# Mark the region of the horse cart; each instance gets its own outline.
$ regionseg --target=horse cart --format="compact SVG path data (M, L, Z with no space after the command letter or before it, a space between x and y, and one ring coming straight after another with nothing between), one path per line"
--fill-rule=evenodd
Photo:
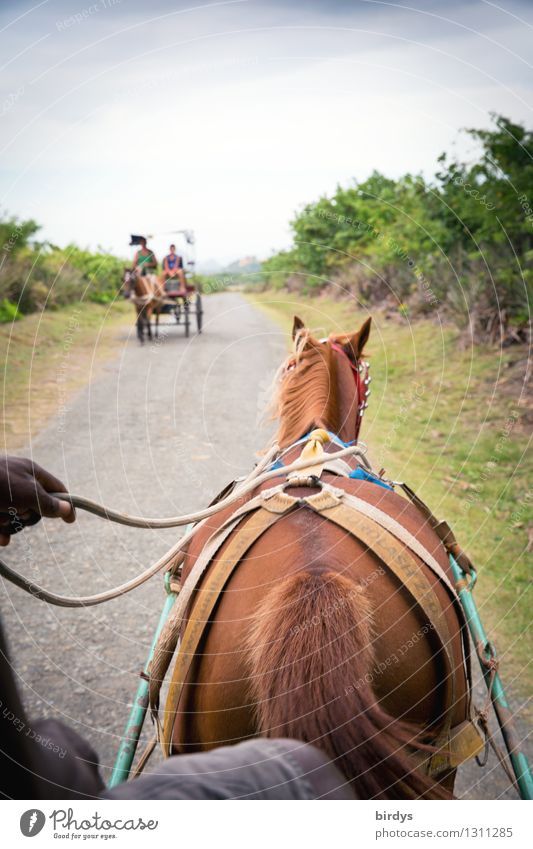
M143 266L139 265L133 269L126 269L127 279L125 280L127 296L132 298L141 317L138 321L139 339L143 339L143 320L149 337L151 337L151 317L155 316L155 332L158 336L160 314L172 315L176 323L183 326L186 338L190 335L191 324L195 324L197 333L201 335L203 327L203 306L199 284L195 282L194 273L196 262L194 256L195 237L192 230L172 231L165 235L182 235L185 241L184 258L173 255L174 260L178 259L180 264L174 266L175 270L161 276L156 273L155 255L146 247L146 238L138 235L131 235L130 246L144 246L145 256L152 254L153 261Z
M165 291L165 297L162 306L160 310L161 314L169 314L173 316L177 324L182 325L184 329L185 337L189 337L190 333L191 324L195 319L197 333L202 334L203 316L203 308L201 294L198 286L193 285L187 282L186 289L187 294L185 295L176 290Z

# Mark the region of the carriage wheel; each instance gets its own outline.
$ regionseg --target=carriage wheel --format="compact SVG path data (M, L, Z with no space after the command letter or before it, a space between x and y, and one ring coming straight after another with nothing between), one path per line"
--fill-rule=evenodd
M203 314L203 310L201 297L200 293L196 293L195 306L197 325L197 330L198 334L202 334Z
M189 338L190 332L190 306L188 300L184 298L184 315L185 333L185 337Z

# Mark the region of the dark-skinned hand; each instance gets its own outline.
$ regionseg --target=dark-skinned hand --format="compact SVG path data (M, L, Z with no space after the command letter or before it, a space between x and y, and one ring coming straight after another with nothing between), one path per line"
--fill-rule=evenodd
M75 522L75 511L69 503L51 496L51 492L66 492L66 487L62 482L30 459L3 455L0 459L0 546L9 545L10 537L27 526L35 524L42 517L59 518L68 523Z

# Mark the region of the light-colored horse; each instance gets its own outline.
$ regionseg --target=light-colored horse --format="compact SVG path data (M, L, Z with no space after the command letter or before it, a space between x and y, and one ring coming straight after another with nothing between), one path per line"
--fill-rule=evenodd
M137 333L140 343L144 342L145 329L148 338L152 340L151 317L155 314L155 334L157 338L159 331L159 318L164 301L164 291L157 275L149 273L142 274L140 270L127 268L124 272L124 289L125 297L130 299L135 307L137 317L136 321Z

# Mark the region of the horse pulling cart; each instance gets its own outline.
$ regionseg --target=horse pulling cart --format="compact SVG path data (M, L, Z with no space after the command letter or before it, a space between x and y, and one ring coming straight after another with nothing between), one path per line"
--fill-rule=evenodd
M317 743L355 785L360 798L404 798L451 795L457 767L494 743L487 727L487 709L492 703L509 757L498 755L520 797L533 800L533 778L514 725L499 673L497 653L482 627L473 594L477 573L446 522L438 520L409 487L374 472L358 436L369 393L368 363L361 356L371 326L368 321L357 333L315 340L299 320L294 322L295 349L280 371L277 405L280 426L273 444L247 477L231 483L209 507L197 513L165 519L131 517L63 492L55 495L110 521L142 528L188 527L183 537L142 574L109 591L81 598L59 597L0 562L0 574L47 603L73 607L93 606L130 591L165 569L165 603L140 680L110 780L111 787L141 772L158 741L166 758L193 738L200 749L266 732ZM476 653L489 694L482 711L473 706L470 659ZM133 762L148 709L156 730L134 770ZM159 697L170 663L174 664L161 720ZM388 686L387 671L393 664L403 690L394 700L400 686ZM342 397L344 420L339 429L338 406ZM418 726L415 735L399 719ZM201 708L194 700L202 693Z
M201 335L203 327L203 306L200 288L194 277L196 261L190 251L194 250L195 238L193 230L177 230L165 235L183 235L189 251L189 256L184 265L181 257L173 256L174 261L179 259L181 264L174 270L160 276L156 274L156 261L152 251L147 249L145 237L131 234L130 246L144 246L145 257L153 259L145 266L125 270L125 293L134 303L137 313L137 326L139 341L143 342L145 329L149 339L152 335L151 318L155 316L155 336L159 331L159 319L162 314L172 315L177 324L183 326L186 339L190 336L191 325L195 323L197 333Z

